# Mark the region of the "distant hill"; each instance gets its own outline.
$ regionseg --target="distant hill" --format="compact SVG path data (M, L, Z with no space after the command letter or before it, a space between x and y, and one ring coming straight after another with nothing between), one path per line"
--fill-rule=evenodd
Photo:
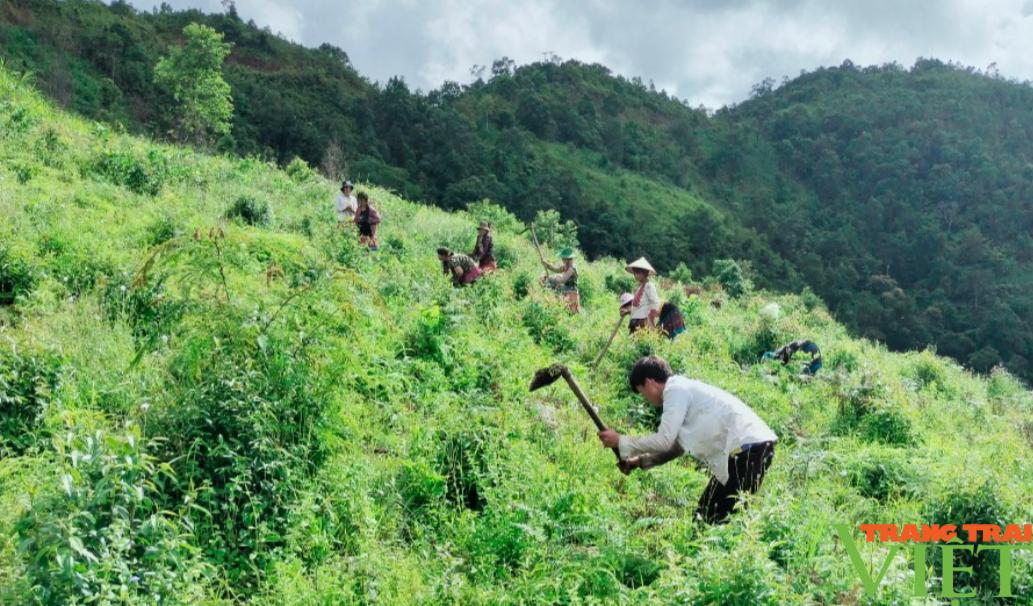
M34 71L38 85L61 104L88 117L120 123L131 131L161 136L168 130L166 100L152 83L152 67L190 21L202 21L224 33L235 46L225 69L237 107L232 133L217 144L219 150L287 162L297 156L327 171L375 181L405 196L453 210L488 197L528 221L541 209L554 208L578 223L583 248L590 256L648 257L663 270L684 263L695 274L709 273L716 258L744 260L758 285L796 293L809 286L850 328L898 349L933 347L982 372L1001 362L1023 377L1033 378L1033 335L1029 229L1033 187L1033 91L1028 85L933 60L921 60L908 69L897 65L860 68L849 63L805 74L777 87L761 82L750 99L710 116L637 80L616 76L603 66L556 61L519 66L500 58L469 86L450 83L427 93L413 92L399 79L376 85L354 71L344 50L329 46L305 49L231 15L169 10L139 12L122 2L9 0L0 7L0 52L12 69Z

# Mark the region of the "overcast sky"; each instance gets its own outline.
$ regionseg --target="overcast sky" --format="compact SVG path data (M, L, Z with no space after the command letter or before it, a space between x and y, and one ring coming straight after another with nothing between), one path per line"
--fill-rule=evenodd
M380 82L400 74L411 87L429 91L447 80L470 82L470 68L506 55L521 64L541 59L544 53L602 64L627 77L637 76L692 104L715 108L744 100L754 84L766 78L780 80L823 65L840 65L846 58L861 66L895 61L909 67L917 57L934 57L984 69L993 62L1004 77L1033 81L1033 0L655 0L651 2L624 0L296 0L236 0L238 14L308 47L329 42L345 50L361 74ZM211 13L223 11L220 0L165 0L175 8L199 8ZM149 9L159 3L154 0L130 0L138 8Z

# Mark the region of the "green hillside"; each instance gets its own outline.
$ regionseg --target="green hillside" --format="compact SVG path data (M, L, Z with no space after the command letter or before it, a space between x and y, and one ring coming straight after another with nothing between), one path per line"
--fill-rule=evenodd
M215 28L234 46L224 69L236 105L231 132L215 143L216 150L272 159L284 166L296 156L332 175L372 180L412 199L456 210L475 200L492 199L525 221L552 207L579 223L583 250L590 256L648 254L658 268L670 270L683 263L696 274L709 273L716 258L747 261L759 286L795 293L808 286L826 301L834 315L858 334L884 342L895 351L931 347L982 373L1002 364L1027 381L1033 376L1033 332L1029 261L1033 258L1028 201L1033 197L1032 87L999 76L924 58L908 69L897 65L823 68L777 85L758 83L750 100L710 115L635 79L618 76L603 66L556 59L519 67L502 57L466 86L449 82L430 92L413 91L399 78L372 84L351 67L346 50L324 44L314 50L291 43L236 16L159 8L145 13L125 3L90 0L8 0L0 6L0 54L14 69L33 71L38 86L65 108L160 139L172 132L172 99L154 84L154 65L182 40L182 27L196 21Z
M19 77L0 69L0 390L0 604L132 603L365 604L869 604L829 524L882 521L1021 522L1033 517L1030 499L1033 396L1002 369L982 379L929 352L898 354L848 335L814 299L755 291L733 300L716 287L683 303L690 331L674 342L620 337L595 376L586 371L615 318L613 285L623 274L617 261L582 262L584 313L572 318L536 285L537 261L518 220L495 206L448 214L364 184L384 213L381 252L371 255L334 229L330 203L335 188L297 163L287 172L254 160L205 155L128 136L55 110ZM755 408L783 441L757 504L724 528L696 527L688 516L707 478L686 460L624 478L562 386L527 394L532 371L557 360L570 364L608 422L622 431L650 432L656 417L625 387L628 365L650 350L669 358L677 369L734 392ZM432 252L441 243L466 248L483 216L495 221L501 271L466 290L449 287ZM752 364L760 351L803 334L821 343L827 367L814 381L802 381L787 368ZM909 571L898 560L876 604L907 603ZM1033 604L1032 553L1024 552L1015 569L1015 603ZM975 580L983 592L996 592L997 568L986 561ZM680 285L667 280L663 293L679 299Z

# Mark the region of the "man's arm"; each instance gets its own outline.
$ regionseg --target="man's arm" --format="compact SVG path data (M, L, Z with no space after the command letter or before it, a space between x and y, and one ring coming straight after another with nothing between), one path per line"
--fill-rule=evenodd
M683 455L685 451L676 440L673 445L668 451L661 453L654 453L644 454L638 457L639 462L637 466L644 470L665 464Z
M658 431L650 435L638 437L620 436L618 444L621 458L624 459L643 454L657 454L666 453L677 444L678 434L687 413L688 403L687 398L677 398L670 402L664 401L664 410Z
M647 299L649 306L648 324L652 328L656 327L657 320L659 313L660 303L659 296L654 284L651 281L646 288L644 295Z

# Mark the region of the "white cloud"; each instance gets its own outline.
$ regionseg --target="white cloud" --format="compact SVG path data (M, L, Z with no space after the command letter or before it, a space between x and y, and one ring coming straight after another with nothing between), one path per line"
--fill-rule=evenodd
M983 69L993 62L1004 77L1033 80L1033 0L880 0L831 2L818 0L657 0L648 4L629 0L526 0L520 4L503 0L354 0L346 3L329 0L298 0L290 4L273 0L237 0L240 15L311 47L327 41L344 49L362 74L380 82L399 74L413 87L429 90L448 80L467 81L473 64L487 65L505 55L521 63L538 60L549 50L562 57L601 63L624 75L640 77L695 105L718 106L743 100L754 84L768 77L776 80L824 65L837 65L848 59L861 65L897 62L907 66L921 56L951 60ZM166 0L175 8L221 9L218 0ZM155 0L133 0L138 6L149 9Z

